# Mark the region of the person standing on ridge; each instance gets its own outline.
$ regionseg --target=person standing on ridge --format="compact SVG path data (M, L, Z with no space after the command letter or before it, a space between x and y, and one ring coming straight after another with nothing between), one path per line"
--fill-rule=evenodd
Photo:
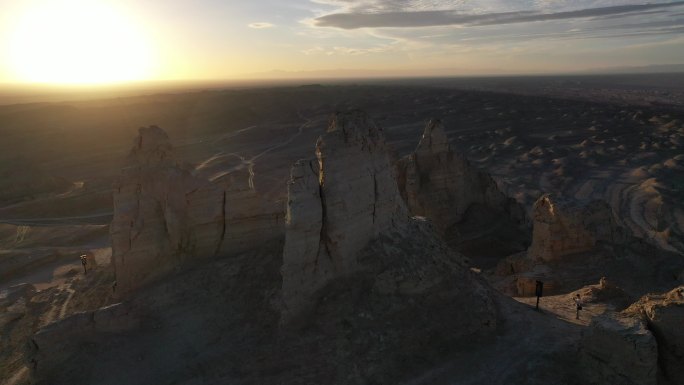
M84 269L84 275L87 274L87 266L86 268L87 262L87 254L86 256L85 254L80 256L80 259Z
M574 300L576 308L576 319L580 320L579 319L579 315L581 309L582 311L582 304L580 296L580 294L576 294Z

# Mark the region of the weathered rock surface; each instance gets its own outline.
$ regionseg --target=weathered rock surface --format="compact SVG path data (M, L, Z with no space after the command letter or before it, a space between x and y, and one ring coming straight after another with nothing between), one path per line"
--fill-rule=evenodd
M178 163L168 137L162 129L153 126L141 129L127 160L121 177L114 187L114 216L111 227L112 258L116 273L118 295L125 295L135 288L166 274L193 259L240 252L265 240L280 236L281 211L261 201L250 184L245 187L245 182L236 182L239 178L230 174L213 181L192 173L191 169Z
M597 200L586 203L574 201L550 194L546 194L539 198L533 206L533 231L532 242L527 254L534 259L549 261L556 260L566 255L592 250L599 241L611 243L621 242L625 237L624 232L617 224L611 208L606 202Z
M288 191L287 227L283 270L283 296L287 314L299 312L307 303L315 291L333 278L350 274L358 268L356 259L357 253L380 234L405 225L408 221L408 213L397 189L392 163L380 128L363 113L358 111L350 114L337 115L333 118L326 134L320 137L316 145L316 160L298 162L293 166Z
M426 125L421 139L415 151L398 162L400 190L412 215L428 217L439 231L444 232L456 223L461 221L469 208L475 204L480 204L497 212L505 214L521 224L525 224L525 216L523 208L500 191L490 175L472 166L465 156L454 151L439 120L432 120Z
M647 295L629 308L626 312L639 313L643 315L650 329L654 334L658 344L658 356L664 377L673 384L680 384L684 382L684 286L681 286L663 295Z
M317 160L296 162L288 190L289 194L286 235L282 271L282 297L284 305L281 322L288 323L309 315L308 320L325 324L340 318L351 319L345 312L364 313L369 325L393 318L399 331L410 318L419 316L413 310L429 313L432 318L420 324L422 329L444 332L444 338L452 340L458 336L486 334L495 328L497 318L492 291L464 265L461 257L450 250L436 235L431 225L424 221L411 219L398 191L391 160L380 128L363 113L359 111L335 116L327 133L320 138L316 147ZM458 330L440 330L447 318L459 326ZM469 311L458 314L457 308Z
M95 311L78 313L53 323L42 329L32 337L29 343L27 355L29 368L33 379L39 381L50 378L64 379L69 377L69 373L63 370L68 367L74 370L79 366L64 365L71 360L73 355L78 354L83 350L96 348L95 342L99 336L130 332L140 328L140 319L130 311L126 305L118 303Z
M580 352L580 363L584 380L591 384L655 385L657 381L658 363L658 351L656 340L653 335L648 329L646 324L637 317L632 317L621 315L601 316L594 319L589 328L583 335Z

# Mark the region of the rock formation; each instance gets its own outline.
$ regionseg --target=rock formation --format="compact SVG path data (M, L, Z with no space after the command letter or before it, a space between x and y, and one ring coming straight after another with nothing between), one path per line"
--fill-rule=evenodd
M333 278L349 274L357 269L356 254L379 234L408 223L408 214L397 189L392 164L380 128L362 112L334 116L328 131L316 144L316 160L298 162L293 166L289 185L283 272L283 297L288 312L297 312L303 308L315 291Z
M315 310L319 320L325 318L324 314L334 313L333 319L343 317L351 299L356 303L353 312L365 311L371 319L389 319L395 314L395 322L416 316L405 303L423 303L432 318L423 324L423 331L433 329L447 313L460 328L445 333L445 339L452 339L470 332L474 335L494 329L497 315L490 290L462 264L461 257L455 254L437 237L429 224L419 220L411 220L399 193L390 157L380 128L363 113L357 111L335 116L326 134L319 138L316 147L317 160L297 162L292 169L292 178L288 187L288 206L282 272L282 297L284 307L280 321L286 324L300 319ZM470 310L459 315L453 313L460 308Z
M672 383L681 383L684 379L684 368L682 364L684 360L684 285L662 295L650 295L646 296L625 311L629 313L642 315L647 323L649 328L654 334L658 344L658 357L664 376Z
M528 250L528 255L534 259L549 261L556 260L566 255L592 250L598 241L602 241L612 243L621 241L624 237L624 233L615 220L612 210L606 202L598 200L584 203L574 201L546 193L535 202L532 210L533 228L532 244Z
M125 295L133 289L166 274L193 259L235 253L264 241L278 236L279 212L260 201L253 189L241 187L244 183L230 183L230 175L213 181L194 174L189 167L179 165L168 137L162 129L154 126L140 129L119 180L114 187L114 216L111 226L112 258L116 273L118 295Z
M650 384L663 383L680 384L684 378L684 371L681 364L684 360L684 332L682 326L684 318L684 285L664 294L652 294L645 296L621 313L603 315L594 319L582 338L580 361L583 371L584 378L592 384L614 383L627 384Z
M653 385L657 384L658 354L656 340L653 335L648 329L646 323L635 317L620 315L602 316L594 319L582 338L579 360L582 371L583 380L590 384L598 384Z
M440 233L445 234L451 231L454 226L465 220L468 216L475 217L489 214L498 221L510 223L508 227L527 232L527 222L525 212L521 205L501 192L489 174L472 166L464 155L456 152L451 146L439 120L431 120L426 126L421 139L415 151L398 161L398 179L401 193L412 215L426 217L430 219ZM485 227L492 228L491 222Z

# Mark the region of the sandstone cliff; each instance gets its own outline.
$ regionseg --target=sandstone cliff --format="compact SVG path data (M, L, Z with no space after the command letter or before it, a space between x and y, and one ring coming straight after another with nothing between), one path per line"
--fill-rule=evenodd
M528 251L528 255L533 258L549 261L556 260L566 255L592 250L598 241L611 243L620 242L625 239L625 233L618 225L615 219L611 208L606 202L598 200L586 203L574 201L550 194L546 194L539 198L533 206L533 230L532 243Z
M167 135L162 129L154 126L140 129L120 178L114 187L114 217L111 225L112 259L116 273L118 295L125 295L133 289L164 275L193 259L235 253L256 245L261 241L279 236L280 210L269 206L260 200L253 189L243 187L244 183L235 183L235 178L229 174L222 178L212 181L193 173L190 168L179 164Z

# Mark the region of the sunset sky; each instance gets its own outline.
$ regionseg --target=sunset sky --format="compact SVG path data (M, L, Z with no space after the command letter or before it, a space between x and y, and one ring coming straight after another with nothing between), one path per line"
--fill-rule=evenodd
M657 2L600 0L359 0L192 0L0 0L0 82L96 83L138 80L219 79L290 76L408 76L553 73L626 66L642 66L684 63L684 1Z

